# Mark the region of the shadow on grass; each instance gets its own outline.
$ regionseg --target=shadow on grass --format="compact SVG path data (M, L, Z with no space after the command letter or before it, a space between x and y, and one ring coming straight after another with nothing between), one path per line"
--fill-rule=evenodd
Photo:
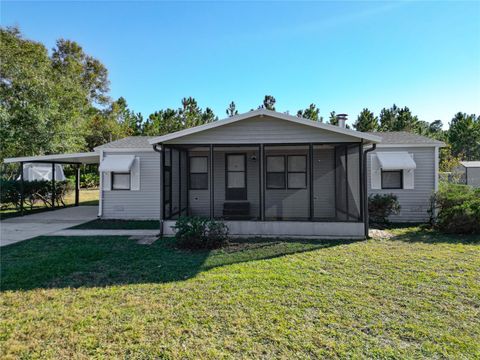
M94 220L71 227L70 229L150 229L154 230L159 229L159 220L125 220L103 219L96 219Z
M432 244L439 243L463 244L480 245L480 234L446 234L432 229L426 225L421 226L400 228L395 231L395 236L390 239L396 241L411 242L409 243L419 242Z
M354 241L337 240L257 239L233 239L228 247L212 251L186 251L175 248L173 239L159 240L150 246L140 245L126 237L40 237L4 247L1 251L1 290L26 290L40 288L88 287L148 283L162 283L185 280L193 277L200 272L225 265L272 258L350 243Z

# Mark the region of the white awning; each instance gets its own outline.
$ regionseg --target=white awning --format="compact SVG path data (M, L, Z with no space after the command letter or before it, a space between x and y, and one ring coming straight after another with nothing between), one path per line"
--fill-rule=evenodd
M399 170L403 169L408 170L416 168L416 163L408 152L377 152L377 157L380 163L380 167L384 170Z
M131 168L134 161L135 157L134 155L110 155L105 158L101 162L99 167L99 171L104 172L129 172Z

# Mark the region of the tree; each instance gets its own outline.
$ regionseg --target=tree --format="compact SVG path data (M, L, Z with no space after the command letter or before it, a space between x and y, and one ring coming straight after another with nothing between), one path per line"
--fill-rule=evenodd
M297 116L315 121L323 122L323 117L320 116L320 109L316 107L316 105L312 103L309 107L303 110L298 110L297 115Z
M380 131L399 131L418 132L419 126L420 126L419 122L418 117L413 115L408 107L398 108L395 104L389 109L383 108L380 114Z
M207 107L204 111L199 107L196 100L192 97L182 98L182 107L176 110L171 109L161 110L151 114L143 125L143 134L153 136L163 135L191 127L200 125L218 120L217 118L211 109Z
M360 114L358 116L356 121L353 126L357 131L366 132L373 132L378 130L379 126L378 119L374 114L373 112L366 108L364 108Z
M275 111L275 106L276 100L273 96L269 95L265 95L265 97L263 101L263 105L262 105L258 108L263 108L268 110Z
M229 105L229 106L226 110L226 115L227 113L228 117L231 117L238 114L238 111L236 109L236 105L233 100Z
M335 111L331 111L330 114L329 120L329 124L333 125L338 126L338 119Z
M478 117L474 114L469 115L459 112L454 117L450 123L450 127L447 133L448 142L451 144L453 156L460 156L464 160L476 160L480 159L480 116Z
M126 136L137 136L142 134L142 130L143 118L140 113L135 114L135 112L129 109L126 100L122 97L111 104L110 109L107 113L107 116L111 116L113 120L117 122L122 130L120 131Z
M461 157L459 156L454 156L452 153L452 146L448 143L447 146L440 148L439 159L439 168L440 172L450 172L454 170L459 164L460 166Z
M52 65L59 77L65 77L71 82L82 87L85 91L87 96L88 103L108 104L109 98L107 95L109 88L108 72L104 65L98 60L86 54L78 43L68 40L60 39L56 41L56 46L53 50L52 57Z

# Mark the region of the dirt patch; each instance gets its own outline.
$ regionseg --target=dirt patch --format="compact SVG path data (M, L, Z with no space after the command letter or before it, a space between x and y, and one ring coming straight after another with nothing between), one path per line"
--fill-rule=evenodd
M373 238L382 239L390 239L394 237L395 235L390 232L386 230L376 229L370 229L369 232L369 237Z

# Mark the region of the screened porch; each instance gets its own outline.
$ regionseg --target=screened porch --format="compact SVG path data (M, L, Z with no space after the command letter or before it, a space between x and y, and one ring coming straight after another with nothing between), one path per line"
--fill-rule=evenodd
M283 144L233 145L163 145L161 152L161 163L162 219L167 220L175 220L182 215L207 217L227 221L260 221L339 222L363 222L362 159L362 142L350 143Z

